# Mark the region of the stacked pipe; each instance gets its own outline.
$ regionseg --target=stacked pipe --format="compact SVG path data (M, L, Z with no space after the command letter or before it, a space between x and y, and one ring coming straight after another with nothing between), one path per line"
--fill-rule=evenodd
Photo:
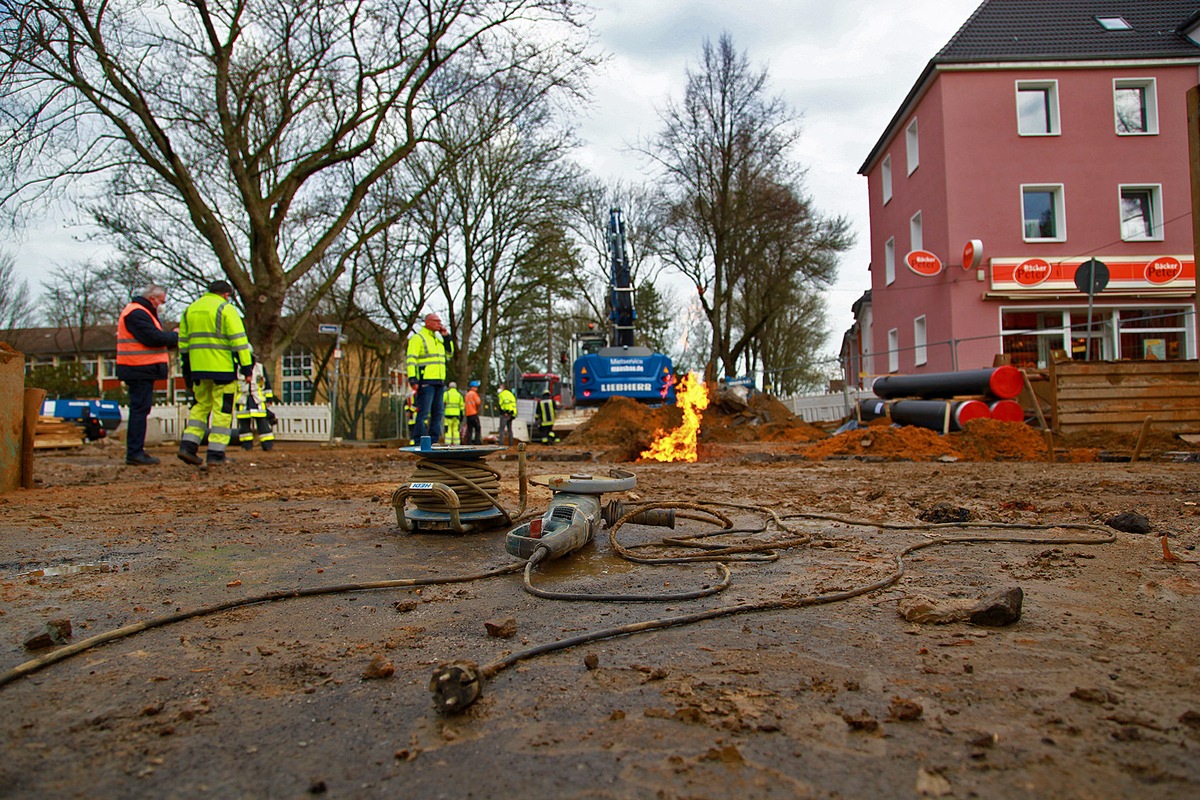
M1009 421L1024 421L1024 410L1015 400L1024 386L1024 377L1018 368L1007 366L947 373L887 376L876 379L872 387L878 399L860 400L858 409L860 419L866 421L887 416L897 424L914 425L942 432L960 431L969 420L980 418L991 418ZM974 398L962 399L965 395L974 395Z

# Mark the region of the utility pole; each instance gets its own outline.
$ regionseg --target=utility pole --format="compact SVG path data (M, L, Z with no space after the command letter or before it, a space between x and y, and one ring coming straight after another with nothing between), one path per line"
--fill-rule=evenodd
M342 344L346 341L346 337L342 335L342 326L337 324L319 324L317 333L324 334L331 334L335 336L335 344L333 354L334 361L332 378L330 384L330 416L329 443L332 444L335 438L337 394L339 371L339 365L342 354Z
M1200 266L1200 84L1190 89L1186 95L1189 150L1189 167L1192 215L1194 273ZM1198 350L1193 350L1192 357L1200 357L1200 295L1194 285L1193 294L1194 315L1193 320L1193 346Z

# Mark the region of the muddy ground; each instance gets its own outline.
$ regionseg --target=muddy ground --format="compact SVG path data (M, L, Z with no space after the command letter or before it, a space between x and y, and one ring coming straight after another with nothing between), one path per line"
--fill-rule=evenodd
M1180 557L1200 559L1200 465L1157 458L1136 463L808 460L804 442L708 445L697 464L623 464L639 481L622 501L730 502L772 508L788 530L730 534L723 541L805 539L767 562L730 561L730 588L702 599L660 602L568 602L537 598L523 591L520 573L460 583L329 594L256 604L180 621L100 645L0 687L0 796L198 798L402 797L693 798L915 797L1192 798L1200 794L1200 565L1165 561L1159 534ZM22 644L49 620L69 619L75 643L133 623L283 590L410 578L448 578L508 565L501 531L458 536L403 533L390 497L413 474L413 458L390 448L321 448L283 444L271 453L242 454L223 472L199 473L160 449L157 468L126 467L119 444L37 455L38 488L0 496L0 670L44 654ZM462 658L484 663L533 646L617 625L781 599L793 606L594 642L521 661L486 682L481 699L460 716L436 713L427 685L437 663ZM593 545L536 573L538 587L579 593L684 592L717 582L711 563L648 565L620 559L603 530ZM805 598L833 596L889 577L902 548L941 535L1100 539L1106 530L1038 526L1098 523L1127 510L1148 518L1151 534L1117 533L1113 543L981 543L932 546L909 555L899 581L861 596L809 607ZM1014 587L1025 593L1021 619L1005 627L909 622L899 614L902 599L922 597L941 605L980 598ZM607 473L596 449L564 446L531 449L530 474ZM1012 524L1012 528L898 529L865 523L911 523L941 502L968 509L975 520ZM487 457L502 474L503 503L517 508L517 465L511 452ZM625 544L657 542L664 529L626 526L617 533ZM725 507L739 527L754 528L766 513ZM516 621L512 638L490 636L485 622ZM535 486L528 507L544 510L550 492ZM788 517L799 512L832 515L863 523ZM714 526L681 519L679 530L710 531Z

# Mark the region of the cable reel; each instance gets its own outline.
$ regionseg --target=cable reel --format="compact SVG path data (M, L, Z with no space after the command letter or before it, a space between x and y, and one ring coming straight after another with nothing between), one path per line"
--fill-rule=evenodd
M500 473L482 461L485 456L507 448L493 445L432 445L428 437L423 437L420 446L400 447L400 451L423 456L416 464L411 481L394 492L392 498L399 526L406 532L464 533L511 524L513 515L500 504ZM519 450L523 510L525 491L524 468L524 445ZM410 499L413 507L407 508Z

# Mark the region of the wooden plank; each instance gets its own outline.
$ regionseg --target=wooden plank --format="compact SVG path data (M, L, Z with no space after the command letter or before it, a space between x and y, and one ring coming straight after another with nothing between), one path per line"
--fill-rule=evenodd
M1128 387L1072 386L1063 388L1059 393L1060 400L1117 399L1140 398L1162 402L1170 402L1200 404L1200 385L1194 390L1180 386Z
M38 437L34 440L33 449L37 450L48 449L75 448L83 446L81 437Z
M23 424L21 454L21 484L23 488L31 490L34 486L34 463L33 454L36 436L35 431L39 417L38 413L44 401L47 392L42 389L28 388L24 390L23 403L23 411L24 417Z
M1053 365L1052 374L1058 376L1093 375L1097 374L1110 375L1159 375L1194 376L1200 373L1197 361L1126 361L1104 362L1058 362Z
M1157 411L1149 412L1140 410L1134 411L1109 412L1094 410L1090 412L1080 412L1063 416L1059 421L1061 425L1069 425L1088 424L1097 425L1130 423L1140 425L1146 416L1151 416L1155 423L1161 422L1183 425L1200 430L1200 419L1191 414Z

